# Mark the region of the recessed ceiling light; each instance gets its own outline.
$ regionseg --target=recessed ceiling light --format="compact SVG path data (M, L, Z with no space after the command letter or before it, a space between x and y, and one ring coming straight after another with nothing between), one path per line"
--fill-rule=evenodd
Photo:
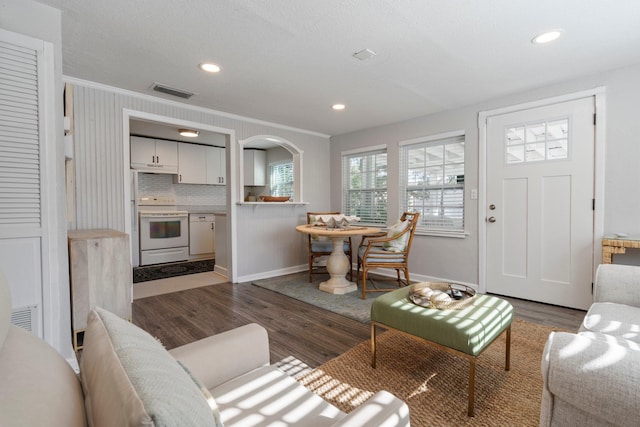
M530 41L534 44L541 44L548 43L557 39L561 36L562 32L559 30L552 30L554 31L550 31L537 35Z
M216 64L210 63L201 63L199 66L200 69L207 72L213 73L217 73L221 71L221 67Z
M343 110L347 107L343 104L334 104L333 106L332 104L332 109L337 110Z
M188 137L196 137L199 135L199 131L190 129L179 129L179 133L181 136Z

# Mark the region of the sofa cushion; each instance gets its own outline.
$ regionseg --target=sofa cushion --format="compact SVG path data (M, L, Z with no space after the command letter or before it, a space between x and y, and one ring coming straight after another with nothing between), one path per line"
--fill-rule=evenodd
M609 344L614 344L625 347L632 350L640 351L640 343L624 339L624 338L597 332L587 331L583 331L578 334L579 336L584 337L605 342Z
M278 426L315 427L330 426L347 415L313 393L287 374L274 366L266 366L257 369L228 381L210 390L218 405L225 427L256 426Z
M81 361L81 374L85 397L85 404L90 425L101 426L215 426L214 417L205 399L196 385L173 357L150 335L134 325L103 309L97 308L89 313Z
M86 420L82 389L78 377L68 363L54 348L31 333L16 326L10 326L3 346L0 346L0 426L29 426L56 426L75 427L86 426Z
M580 328L581 332L588 331L600 333L617 337L640 344L640 308L635 307L622 304L602 302L592 304L587 313Z

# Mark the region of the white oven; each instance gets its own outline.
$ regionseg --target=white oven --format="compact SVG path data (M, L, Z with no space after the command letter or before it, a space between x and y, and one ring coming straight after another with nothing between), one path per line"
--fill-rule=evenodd
M175 206L167 205L161 205L157 203L168 203L168 201L155 198L152 202L147 199L148 205L141 205L139 209L139 234L140 266L188 260L189 256L189 241L188 212L175 210Z

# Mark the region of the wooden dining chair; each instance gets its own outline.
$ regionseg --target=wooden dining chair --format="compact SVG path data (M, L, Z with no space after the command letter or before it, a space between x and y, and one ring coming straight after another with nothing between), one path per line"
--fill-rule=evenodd
M312 282L312 275L326 273L326 267L316 266L314 268L314 259L324 256L328 256L332 253L333 247L333 243L329 238L312 234L308 234L308 251L309 273L309 282ZM351 238L349 237L344 241L343 248L344 252L349 260L349 280L353 280L352 271L352 245ZM312 224L319 222L317 218L322 215L339 215L341 212L307 212L307 223Z
M378 288L371 279L372 288L367 289L368 273L372 270L380 268L396 269L398 287L410 285L410 276L408 264L410 250L415 230L418 224L419 213L413 212L405 212L397 223L388 228L387 234L364 235L358 248L357 261L357 278L362 286L362 299L366 299L366 292L384 292L394 290L394 288ZM404 275L404 283L401 279L400 270ZM362 276L359 275L362 266Z

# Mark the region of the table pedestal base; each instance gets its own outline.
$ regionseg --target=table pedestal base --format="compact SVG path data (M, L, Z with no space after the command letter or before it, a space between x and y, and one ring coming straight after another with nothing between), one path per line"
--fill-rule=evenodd
M348 258L344 252L343 247L343 236L331 238L333 245L333 250L327 261L327 270L331 277L328 281L321 282L319 286L319 290L333 294L344 294L356 291L358 286L353 282L349 282L346 278L346 274L351 267Z
M319 290L333 294L344 294L356 291L358 286L354 283L349 281L344 278L340 279L341 278L331 278L330 280L320 283Z

